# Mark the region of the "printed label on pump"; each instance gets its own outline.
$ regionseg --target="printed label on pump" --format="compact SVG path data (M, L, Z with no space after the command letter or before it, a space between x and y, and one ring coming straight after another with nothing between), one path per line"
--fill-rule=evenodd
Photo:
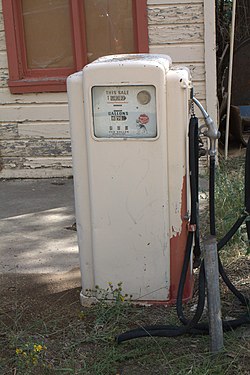
M157 138L157 133L156 99L156 88L152 85L144 85L132 86L94 86L92 89L92 102L94 134L96 138Z

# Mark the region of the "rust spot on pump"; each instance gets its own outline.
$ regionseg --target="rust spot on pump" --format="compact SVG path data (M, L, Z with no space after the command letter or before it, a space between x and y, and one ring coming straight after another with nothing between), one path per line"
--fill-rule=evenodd
M174 236L170 240L170 293L169 297L171 303L175 303L177 298L178 289L180 277L182 269L184 257L186 249L186 245L188 233L187 219L186 215L187 209L187 189L186 176L184 176L183 179L181 201L181 216L182 220L181 231ZM193 276L191 271L189 268L187 275L184 289L183 300L188 300L191 298L193 289Z

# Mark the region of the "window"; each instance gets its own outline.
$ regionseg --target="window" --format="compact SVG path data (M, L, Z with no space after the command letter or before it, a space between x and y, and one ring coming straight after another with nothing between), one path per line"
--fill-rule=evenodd
M80 69L86 64L103 55L123 53L148 53L148 41L146 0L2 0L9 70L9 86L12 93L37 92L47 91L51 92L66 91L66 76Z

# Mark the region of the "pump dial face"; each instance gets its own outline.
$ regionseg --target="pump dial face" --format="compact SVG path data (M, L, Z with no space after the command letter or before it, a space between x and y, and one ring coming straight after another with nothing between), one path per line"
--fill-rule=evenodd
M140 91L137 95L137 99L140 104L145 105L149 103L151 99L151 96L149 92L145 90Z
M93 86L92 91L93 133L96 138L120 138L124 139L129 138L157 138L157 132L156 98L156 88L152 85L131 85L129 86Z

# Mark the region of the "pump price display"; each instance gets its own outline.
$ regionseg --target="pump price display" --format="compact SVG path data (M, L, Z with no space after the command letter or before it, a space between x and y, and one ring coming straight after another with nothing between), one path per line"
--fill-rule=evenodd
M96 86L92 88L93 123L95 137L100 138L155 138L157 135L156 99L156 88L152 85L145 85L135 86L131 85L129 86Z

